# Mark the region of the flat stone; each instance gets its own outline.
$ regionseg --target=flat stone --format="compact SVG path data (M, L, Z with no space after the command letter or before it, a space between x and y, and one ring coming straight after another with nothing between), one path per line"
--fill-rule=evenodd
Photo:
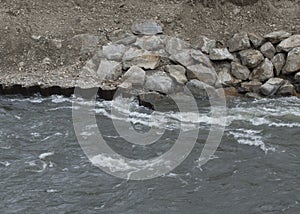
M97 75L103 80L111 80L113 81L118 79L122 74L122 65L120 62L112 61L104 59L105 60L101 60L101 62L97 71Z
M268 96L275 95L280 87L284 84L284 80L279 78L273 78L269 79L266 83L261 86L260 90L261 94L266 95L264 96Z
M300 47L299 47L291 50L288 54L287 58L286 63L283 69L283 73L294 73L292 72L300 71Z
M165 67L165 71L170 74L170 76L174 78L178 83L185 84L187 81L186 73L186 69L182 66L178 65L168 65Z
M278 95L283 96L291 96L295 94L295 89L294 85L289 82L290 81L285 80L284 83L279 89L277 93Z
M150 91L154 91L166 94L171 94L175 92L175 88L173 80L164 72L162 71L155 71L155 72L147 76L146 75L145 89Z
M227 48L214 48L210 50L209 57L212 60L218 61L221 60L232 60L234 59L233 55L229 52Z
M112 44L110 45L103 46L103 54L106 59L111 60L117 61L121 61L124 54L126 50L126 46L122 45L123 44L119 45Z
M270 33L264 36L264 38L268 41L269 41L273 44L279 43L280 42L285 39L291 36L291 34L285 31L276 31L271 33Z
M272 43L270 42L266 42L268 43L263 44L260 49L261 52L265 57L270 59L271 60L274 56L276 52L276 50Z
M278 53L283 51L288 52L292 50L292 49L296 47L300 47L300 34L296 34L298 35L293 35L288 38L284 40L278 45L276 49Z
M146 21L138 21L134 22L132 26L131 25L131 30L134 34L141 35L154 35L163 33L163 29L161 25L157 22L153 20L150 20Z
M176 54L186 49L191 49L190 44L178 38L172 37L170 37L166 39L166 52L172 55Z
M231 65L232 69L231 70L232 75L236 78L242 80L246 80L248 79L250 74L250 70L245 66L240 64L241 63L236 62L232 62Z
M250 80L258 80L262 82L264 82L274 77L274 73L273 71L274 67L272 63L269 59L266 58L262 64L253 70L253 71L250 75Z
M218 78L215 70L216 69L208 67L202 64L197 64L195 65L194 65L187 67L187 76L189 80L193 79L197 79L207 84L214 86Z
M215 90L212 86L205 84L205 83L195 79L191 80L186 84L187 87L194 96L198 98L206 98L208 97L207 90Z
M146 72L142 69L141 68L136 66L132 66L123 76L122 78L123 82L120 86L120 87L130 89L138 87L140 88L144 86L144 84L146 76Z
M239 54L242 64L248 67L249 68L253 68L257 67L262 61L263 63L264 57L260 51L252 49L248 49L246 50L240 51Z
M216 40L213 40L208 38L204 36L200 36L199 39L198 39L194 42L193 46L195 49L199 49L204 53L209 54L211 50L211 49L216 48Z
M276 76L279 76L280 75L283 68L286 62L285 57L286 56L282 53L279 53L275 55L272 60L273 65L274 65Z
M240 51L243 50L247 49L251 47L249 38L247 33L246 32L242 32L234 35L228 42L229 51L232 52Z
M252 44L255 48L259 48L264 42L265 39L264 38L253 33L248 33L248 36Z
M138 38L134 45L135 46L140 47L138 48L144 49L150 51L154 51L165 48L164 47L164 44L160 37L156 36L145 36Z
M249 82L243 82L241 85L242 89L246 92L251 92L258 93L260 88L262 85L262 83L258 81L251 81Z

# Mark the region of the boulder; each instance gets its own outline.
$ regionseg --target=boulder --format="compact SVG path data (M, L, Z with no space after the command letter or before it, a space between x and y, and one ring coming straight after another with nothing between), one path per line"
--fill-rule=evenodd
M289 81L285 80L284 83L279 89L277 93L278 95L283 96L291 96L295 94L295 88Z
M286 62L285 57L286 56L282 53L279 53L275 55L272 60L273 65L274 65L276 76L279 76L280 75L283 68Z
M250 74L250 70L245 66L240 64L239 62L232 62L231 65L232 69L231 67L231 72L234 77L241 80L246 80L248 79Z
M288 52L292 50L292 49L296 47L300 47L300 34L295 35L291 36L290 37L284 40L278 45L276 49L278 53L283 51Z
M112 44L110 45L103 46L102 51L103 49L103 55L106 59L111 60L117 61L121 61L124 54L126 50L126 48L125 46L121 44L119 45Z
M131 29L132 33L139 35L154 35L163 33L163 27L157 22L153 20L148 20L146 21L137 21L132 24Z
M265 57L270 59L271 60L274 56L276 52L276 50L272 43L270 42L266 42L268 43L263 44L260 49L261 52Z
M191 80L186 84L187 87L194 96L198 98L206 98L208 97L207 90L215 90L212 86L205 84L205 83L195 79Z
M147 76L146 77L145 88L146 90L159 92L165 94L169 94L174 93L175 89L175 86L173 81L165 72L161 71L155 71L155 72Z
M264 38L253 33L248 33L248 36L252 44L255 48L259 48L263 43L264 42Z
M165 71L179 83L184 84L187 82L186 71L186 70L183 66L177 65L168 65L165 67Z
M146 72L142 69L141 68L136 66L132 66L123 76L122 78L123 82L120 86L120 87L130 89L138 87L140 88L144 86L144 84L146 76Z
M212 60L218 61L221 60L231 60L231 62L234 58L233 55L229 52L227 48L213 48L210 50L209 57Z
M210 85L214 85L216 83L217 79L217 75L215 69L212 67L208 67L202 64L198 64L194 65L187 67L187 76L189 80L193 79L197 79L200 80L200 81Z
M180 39L173 37L169 37L168 39L167 37L166 45L165 49L167 53L169 53L171 55L176 54L186 49L190 49L190 44Z
M263 62L264 58L264 57L260 51L252 49L248 49L239 52L239 56L243 65L247 66L249 68L254 68L256 67Z
M295 74L295 81L296 83L300 83L300 72L299 72Z
M101 62L97 71L97 75L99 76L101 80L109 80L114 81L118 79L122 74L122 65L120 62L112 61L104 59L105 60L101 60Z
M261 86L260 90L261 94L264 94L262 95L268 96L275 95L280 87L284 84L285 81L283 79L277 78L272 78L270 79L266 82L266 83Z
M234 35L228 42L228 47L230 52L234 52L243 50L247 49L251 47L249 38L246 32L242 32Z
M218 78L216 84L217 87L224 87L222 86L226 87L234 85L238 83L238 82L239 81L232 77L232 76L229 71L225 70L218 72Z
M111 32L108 36L110 41L117 44L129 45L135 42L137 38L136 36L132 34L127 32L127 31L120 29L119 29Z
M260 94L252 92L248 92L248 94L247 92L245 96L248 98L255 99L260 100L258 99L262 99L262 96Z
M194 45L193 43L193 47L196 49L200 49L203 53L209 54L211 50L211 49L216 48L216 44L217 44L216 40L212 40L204 36L201 36L198 41L197 39Z
M288 54L287 58L286 63L283 69L283 73L294 73L292 72L300 71L300 47L299 47L291 50Z
M171 55L170 58L173 61L182 65L186 67L200 63L210 68L213 68L212 64L209 58L204 54L200 51L196 50L189 49L185 50L184 50L176 54Z
M145 36L138 38L136 42L135 41L134 46L136 46L142 49L144 49L150 51L154 51L165 48L164 47L164 44L160 37L156 36Z
M280 42L285 39L291 36L291 34L285 31L276 31L271 33L270 33L264 36L264 38L268 41L269 41L273 44L279 43Z
M262 82L264 82L268 80L273 77L274 77L274 73L273 71L274 67L272 63L269 59L266 58L262 64L253 70L253 71L250 75L250 80L258 80Z
M139 104L148 108L158 111L163 111L161 112L168 111L174 111L177 107L173 100L167 95L163 95L159 93L155 92L145 92L140 94L139 94L138 98L139 100Z
M262 83L258 81L252 81L248 82L244 82L241 84L241 88L242 88L244 92L249 92L258 93L260 88L262 85Z

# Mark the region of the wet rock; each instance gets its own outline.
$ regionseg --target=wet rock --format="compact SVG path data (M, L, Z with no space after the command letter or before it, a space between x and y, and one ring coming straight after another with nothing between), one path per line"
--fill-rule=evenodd
M246 92L251 92L258 93L260 88L262 85L262 83L258 81L251 81L249 82L244 82L241 84L241 88Z
M277 93L278 95L285 96L291 96L295 94L295 87L290 82L285 80L284 83L279 89Z
M283 68L286 62L285 57L286 56L282 53L278 53L280 54L275 55L272 60L273 65L274 65L276 76L279 76L280 75Z
M145 88L146 90L160 92L160 93L169 94L174 93L175 89L174 83L173 81L165 72L161 71L155 71L155 72L146 77Z
M266 42L268 43L263 44L260 49L261 52L265 57L270 59L271 60L274 56L276 52L276 50L272 43L270 42Z
M103 54L106 59L111 60L117 61L121 61L124 54L126 50L126 48L125 46L121 44L122 45L116 45L113 44L109 45L103 46Z
M249 92L248 93L247 92L245 96L248 98L257 99L259 99L257 100L264 98L262 96L257 93Z
M171 38L167 38L166 45L166 49L165 47L167 54L168 52L171 56L172 55L176 54L186 49L188 49L190 48L190 44L180 39L173 37L169 37Z
M199 49L203 52L207 54L209 54L212 49L215 48L216 48L216 40L212 40L204 36L199 37L199 40L196 40L196 42L194 42L193 46L195 49Z
M156 36L146 36L138 38L134 45L135 46L140 47L138 48L144 49L149 51L153 51L157 50L162 49L164 48L164 44L160 37Z
M264 82L273 77L274 77L274 73L273 71L274 67L272 63L269 59L266 58L262 64L253 70L253 71L250 75L250 80L258 80L262 82Z
M293 35L288 38L284 40L278 45L276 49L278 53L283 51L288 52L292 50L292 49L296 47L300 47L300 36L298 33L297 35Z
M268 96L275 95L280 87L284 84L284 80L279 78L273 78L269 79L266 83L261 86L260 90L261 94L266 95L264 96Z
M122 74L122 65L120 62L112 61L104 59L105 60L101 60L101 62L97 71L97 75L99 76L101 80L111 80L113 81L118 79Z
M288 54L287 58L286 63L283 69L283 73L294 73L292 72L300 71L300 47L299 47L291 50Z
M231 70L232 75L238 79L242 80L246 80L248 79L250 74L250 70L245 66L240 64L241 63L236 62L232 62L231 65L232 69Z
M131 25L131 30L134 34L141 35L154 35L163 33L163 29L161 25L157 22L153 20L150 20L146 21L138 21L134 22L132 26Z
M182 66L178 65L168 65L165 67L165 71L170 74L170 76L174 78L178 83L185 84L187 81L186 73L186 69Z
M142 69L136 66L132 66L123 76L122 78L123 82L120 86L120 87L130 89L135 88L139 88L139 89L143 87L144 85L145 80L146 76L146 72Z
M285 39L291 36L291 34L285 31L276 31L271 33L270 33L264 36L264 38L268 41L269 41L273 44L279 43L280 42Z
M150 52L143 50L135 48L129 48L124 54L122 61L123 61L123 68L126 69L127 69L134 65L145 69L156 69L159 65L160 60L160 56L155 54L151 54Z
M210 50L209 57L212 60L218 61L221 60L232 60L234 59L233 55L229 52L227 48L214 48Z
M159 93L155 92L145 92L147 93L143 93L139 94L138 98L139 100L139 104L148 108L158 111L174 111L177 107L173 100L167 95L163 95Z
M200 81L213 86L216 82L218 77L217 76L215 69L211 67L208 67L202 64L197 64L195 65L194 65L187 67L187 76L189 80L193 79L197 79L200 80Z
M252 44L255 48L259 48L264 42L264 38L253 33L248 33L248 36Z
M194 96L198 98L204 98L208 97L207 90L215 90L212 86L205 84L205 83L195 79L191 80L186 84L187 87Z
M249 68L254 68L258 66L262 61L263 63L264 57L260 51L252 49L248 49L239 52L239 56L243 65L247 66Z
M247 49L251 47L249 38L247 34L248 33L242 32L234 35L228 42L229 51L232 52L234 52L243 50Z

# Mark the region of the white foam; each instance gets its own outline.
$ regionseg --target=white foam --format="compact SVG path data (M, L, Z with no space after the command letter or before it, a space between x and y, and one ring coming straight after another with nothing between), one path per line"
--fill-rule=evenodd
M43 160L44 159L47 157L54 155L54 152L46 152L48 153L43 153L39 155L39 159Z
M7 161L3 161L5 162L0 161L0 164L6 167L10 166L12 164Z

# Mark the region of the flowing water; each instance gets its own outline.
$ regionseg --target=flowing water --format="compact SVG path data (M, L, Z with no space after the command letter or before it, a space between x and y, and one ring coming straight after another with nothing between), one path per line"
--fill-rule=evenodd
M158 114L152 119L150 110L135 105L131 113L130 121L135 129L145 130L148 126L161 128L163 119L168 121L164 136L151 146L137 146L125 142L114 129L111 119L118 119L109 111L114 103L100 100L96 103L96 116L99 128L103 136L114 150L125 156L146 159L160 155L171 148L178 133L178 124L182 124L187 129L199 128L200 132L193 151L180 166L163 176L154 179L141 181L124 180L112 176L92 165L80 147L74 131L72 119L72 102L79 99L56 96L44 98L38 96L27 98L16 96L1 96L0 104L0 213L7 213L252 213L300 213L300 99L294 98L262 99L257 101L236 99L228 102L227 117L227 126L221 143L217 151L208 163L199 167L199 158L211 125L209 104L201 101L199 118L196 122L192 113L163 112ZM110 163L108 158L106 166L117 167L118 162ZM90 135L88 127L84 135Z

